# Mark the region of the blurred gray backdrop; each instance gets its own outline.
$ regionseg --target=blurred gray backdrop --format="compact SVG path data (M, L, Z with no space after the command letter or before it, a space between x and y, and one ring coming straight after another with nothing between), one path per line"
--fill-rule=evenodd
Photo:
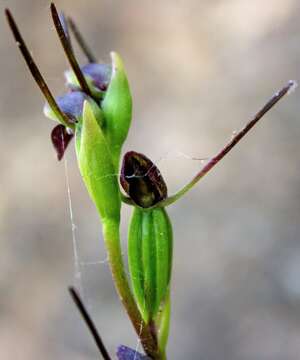
M175 239L172 322L169 346L169 359L234 360L300 360L300 163L299 91L281 101L231 154L195 188L169 211L174 223ZM134 99L134 120L125 149L143 152L157 163L166 179L171 193L186 183L203 164L198 159L212 156L257 111L272 94L289 80L300 78L300 3L296 0L193 0L177 1L123 0L59 0L57 5L76 20L100 60L109 61L109 51L115 50L121 53L126 65ZM0 17L0 161L1 165L0 222L0 358L4 360L70 359L75 360L100 358L92 340L67 293L67 286L79 282L75 279L72 243L72 233L67 194L65 168L69 177L76 238L81 264L81 283L85 300L111 352L121 343L136 347L137 339L113 289L96 212L88 197L79 175L72 145L67 154L67 163L58 163L49 140L52 124L41 114L44 100L31 77L15 44L3 16ZM0 7L11 9L34 56L55 95L63 93L63 73L67 63L50 18L48 0L1 0ZM124 207L123 244L126 255L126 228L130 209Z

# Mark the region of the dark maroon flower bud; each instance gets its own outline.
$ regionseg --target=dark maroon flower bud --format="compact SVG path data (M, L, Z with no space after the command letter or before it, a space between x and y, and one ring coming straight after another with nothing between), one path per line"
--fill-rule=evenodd
M64 125L60 124L56 126L52 129L51 136L51 140L54 147L56 151L58 160L61 160L67 147L74 135L71 131L73 130L67 129Z
M142 354L126 346L122 345L120 345L117 350L117 353L116 353L118 360L152 360L147 356Z
M133 151L129 151L124 155L121 171L120 182L124 190L137 205L144 208L152 207L157 203L163 200L167 197L167 187L160 172L153 162L144 155Z

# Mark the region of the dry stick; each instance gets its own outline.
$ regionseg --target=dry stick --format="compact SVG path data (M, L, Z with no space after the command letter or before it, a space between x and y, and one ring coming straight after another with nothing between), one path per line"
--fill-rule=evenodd
M62 26L70 47L72 52L74 53L73 47L72 44L70 35L68 26L68 22L64 13L60 11L59 18Z
M158 204L163 207L169 205L173 203L181 197L187 192L202 178L232 149L249 131L276 103L294 87L297 85L295 81L290 80L287 85L282 88L281 90L274 94L272 98L268 101L247 124L243 129L239 131L223 149L212 158L209 161L191 181L175 194L167 199Z
M8 9L6 9L5 12L7 19L9 25L14 37L17 44L32 75L40 89L44 95L50 107L53 111L61 123L66 126L70 128L74 129L74 124L70 123L69 119L60 109L54 98L45 81L39 70L28 49L24 40L21 35L12 15Z
M63 26L61 22L56 8L53 2L50 6L53 20L56 29L61 42L72 69L78 81L80 86L85 93L91 97L93 97L92 96L91 92L77 61L65 32Z
M104 360L111 360L111 358L107 350L106 349L97 329L93 321L87 311L77 291L72 287L70 287L69 290L70 294L82 317L91 333L94 340L99 350L102 355Z
M97 59L96 58L90 49L83 37L76 24L71 17L70 18L69 16L67 20L74 35L74 36L83 52L87 58L90 63L97 63Z

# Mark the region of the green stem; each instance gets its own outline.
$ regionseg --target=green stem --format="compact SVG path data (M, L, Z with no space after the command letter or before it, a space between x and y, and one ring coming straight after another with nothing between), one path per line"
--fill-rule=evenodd
M127 277L125 272L120 243L120 225L118 221L107 219L102 219L104 240L105 242L108 254L108 258L115 286L121 300L137 333L146 352L152 359L160 359L158 353L157 345L148 326L144 322L138 309L128 283Z
M180 198L186 193L216 165L252 128L275 104L295 86L295 81L289 81L288 84L279 91L274 94L272 98L268 101L246 125L246 126L239 131L221 150L212 158L209 161L191 181L175 194L166 199L159 203L159 207L165 207L172 204Z
M166 352L165 351L161 353L160 354L160 360L167 360Z

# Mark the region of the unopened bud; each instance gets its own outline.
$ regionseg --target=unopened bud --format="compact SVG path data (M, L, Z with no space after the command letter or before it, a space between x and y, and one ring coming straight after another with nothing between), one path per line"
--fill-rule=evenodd
M151 207L163 200L167 197L167 186L159 170L152 161L143 154L131 151L124 155L121 172L120 182L124 190L137 205L143 208Z

